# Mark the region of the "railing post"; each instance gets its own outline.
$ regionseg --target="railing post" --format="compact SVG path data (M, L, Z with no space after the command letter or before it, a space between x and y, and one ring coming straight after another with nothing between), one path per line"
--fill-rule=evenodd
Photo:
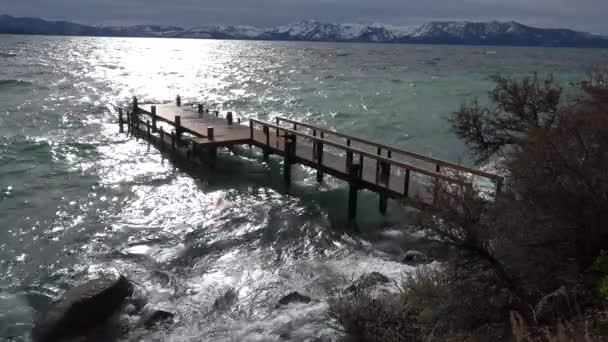
M181 104L181 99L180 95L177 95L176 98L176 105L177 107L181 107L182 103Z
M139 109L138 105L138 101L137 97L133 97L132 109L133 111L134 112Z
M157 110L156 106L151 106L152 127L153 132L156 132L157 130Z
M209 126L208 128L207 126L207 138L210 140L214 140L214 128L213 126Z
M275 119L277 128L276 129L276 136L278 137L280 135L279 131L280 121L279 117L276 117Z
M175 115L174 119L175 123L175 131L174 140L176 140L176 144L178 144L180 143L181 135L181 115Z
M441 171L441 166L440 164L436 164L435 172L438 173L442 172Z
M409 191L410 179L411 173L409 169L407 169L405 170L404 189L404 195L405 197L409 197Z
M119 131L120 133L124 133L123 122L123 109L121 108L120 107L118 111L119 121L118 119L119 125Z
M228 125L233 125L233 114L232 112L228 112L226 118Z
M148 120L146 121L147 133L147 138L148 142L150 142L151 136L151 127L150 120Z

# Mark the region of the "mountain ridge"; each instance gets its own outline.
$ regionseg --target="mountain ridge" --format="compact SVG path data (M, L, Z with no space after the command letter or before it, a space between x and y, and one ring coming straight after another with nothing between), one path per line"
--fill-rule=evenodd
M187 38L304 41L347 42L437 44L470 45L540 46L557 47L595 47L608 48L608 37L566 29L555 29L537 28L512 21L503 22L497 21L482 22L460 21L434 21L418 26L401 26L376 23L370 24L343 24L323 22L314 20L304 20L287 25L265 28L242 25L205 25L189 28L184 28L177 26L147 25L125 26L93 26L64 21L49 21L39 18L20 18L7 15L0 15L0 33L11 34L63 35L86 36L133 37Z

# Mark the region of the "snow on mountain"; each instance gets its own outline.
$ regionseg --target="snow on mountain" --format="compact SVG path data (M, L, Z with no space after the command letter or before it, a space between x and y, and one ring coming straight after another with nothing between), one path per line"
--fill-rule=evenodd
M17 18L3 14L0 18L0 33L28 34L75 35L136 37L164 37L187 38L290 40L295 41L321 41L443 44L502 45L547 46L590 47L608 47L608 37L563 29L543 29L527 26L513 21L509 22L432 22L416 27L386 25L377 23L365 24L342 24L321 22L314 20L305 20L290 24L271 28L261 28L249 26L217 25L206 25L187 29L173 26L144 25L125 27L99 27L63 22L47 21L37 18Z

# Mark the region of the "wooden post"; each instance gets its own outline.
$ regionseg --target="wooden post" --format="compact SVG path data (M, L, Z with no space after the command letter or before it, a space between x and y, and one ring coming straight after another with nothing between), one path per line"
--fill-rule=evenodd
M405 197L409 197L409 193L410 175L410 170L408 169L407 168L405 172L404 187L404 195Z
M137 109L139 109L138 105L138 101L137 97L133 97L133 101L132 108L134 113Z
M441 166L440 164L436 164L435 172L436 171L438 173L442 172L441 171Z
M130 136L132 132L132 130L131 126L132 126L131 112L129 111L127 111L127 132Z
M172 152L175 156L176 150L176 131L174 131L176 130L172 131Z
M159 131L160 141L160 148L161 152L164 151L164 130L162 126L161 126Z
M226 118L227 122L229 126L233 125L233 114L232 112L228 112Z
M263 134L264 132L266 142L265 143L266 145L264 149L264 160L268 160L268 158L270 154L270 131L268 126L263 126Z
M275 119L277 128L276 129L276 136L278 137L280 135L279 131L280 131L278 127L280 126L280 121L279 117L276 117Z
M348 173L350 169L353 164L353 152L349 150L346 155L346 172Z
M136 141L138 141L140 133L139 120L140 122L139 116L133 112L132 115L132 126L133 124L132 132L136 139Z
M316 145L317 151L316 150L317 161L318 167L316 176L318 184L319 183L323 182L324 175L321 169L323 165L323 155L324 145L323 143L319 141ZM321 131L320 135L321 139L324 139L324 132Z
M151 106L152 127L152 131L155 132L157 131L157 111L156 106Z
M360 188L359 183L361 171L361 165L357 164L352 164L348 170L349 174L349 190L348 213L348 217L350 221L356 218L357 208L357 200L359 188Z
M295 135L291 134L286 134L285 139L285 144L284 149L285 147L284 170L284 181L288 189L291 184L291 167L294 160L296 146L296 142Z
M176 98L176 103L177 107L181 107L182 103L181 104L181 99L180 95L177 95Z
M121 108L120 107L118 111L119 121L118 119L119 125L119 131L120 133L124 133L123 122L123 109Z
M351 145L351 141L349 137L347 140L347 146L350 147Z
M175 123L175 132L174 139L176 143L177 144L181 143L180 142L181 136L181 115L175 115L174 119Z
M251 119L249 120L250 136L250 141L253 141L254 139L254 123L253 119ZM250 148L252 148L252 144L250 142L249 147Z
M210 140L214 140L214 127L210 126L211 127L207 127L207 138Z
M150 120L148 120L146 121L147 133L147 139L150 143L151 135L151 127Z
M379 184L384 185L388 188L389 187L390 177L390 164L383 162L379 161L380 168L379 179Z
M497 199L502 190L503 184L504 179L501 177L496 180L496 192L495 196Z
M379 194L379 210L382 215L386 215L387 211L388 202L388 198L387 195L380 193Z

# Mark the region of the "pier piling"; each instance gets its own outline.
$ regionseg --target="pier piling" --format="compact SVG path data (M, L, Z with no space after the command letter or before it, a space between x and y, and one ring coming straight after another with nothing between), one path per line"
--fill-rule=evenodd
M118 123L119 121L119 131L120 133L124 133L123 122L123 112L122 108L119 108L118 113L119 118Z
M175 124L175 128L174 139L176 141L176 145L180 143L181 135L181 115L175 115L174 120Z
M348 215L349 219L352 220L356 218L357 209L358 193L360 187L359 182L361 175L361 164L351 164L349 170L349 178L350 176L349 185Z

